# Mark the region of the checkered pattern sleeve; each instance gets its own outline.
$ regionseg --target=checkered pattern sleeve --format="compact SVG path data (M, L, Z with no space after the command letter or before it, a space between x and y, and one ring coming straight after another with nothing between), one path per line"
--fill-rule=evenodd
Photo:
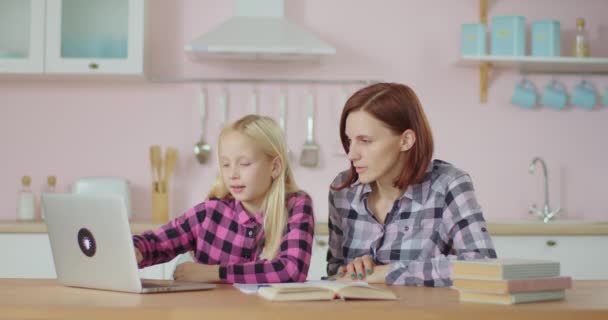
M328 221L329 239L329 249L327 253L327 275L331 276L336 274L339 267L345 264L342 250L343 238L343 232L339 223L338 211L336 208L334 201L334 192L330 190L329 197L329 217Z
M176 256L182 253L195 249L196 245L196 235L205 217L205 208L204 203L202 203L188 210L184 214L164 225L158 229L153 231L147 231L139 235L133 236L133 242L135 247L142 253L143 259L139 265L140 268L170 261Z
M302 282L306 280L310 262L314 229L314 222L311 198L305 192L299 192L288 200L288 221L277 256L271 260L261 260L228 264L220 266L220 278L227 283L267 283L290 282Z
M469 176L465 174L456 178L449 184L445 199L445 205L443 209L443 232L439 233L441 239L435 240L447 243L450 248L448 254L437 256L427 260L403 260L392 263L386 277L386 283L391 284L420 285L437 287L448 286L452 285L451 276L451 260L463 260L483 258L496 258L496 253L480 208L475 196L472 181Z

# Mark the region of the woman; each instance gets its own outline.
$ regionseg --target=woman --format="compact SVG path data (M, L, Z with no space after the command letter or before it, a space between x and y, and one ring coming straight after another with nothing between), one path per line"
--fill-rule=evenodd
M479 205L475 197L472 181L467 173L442 160L432 160L433 138L427 119L415 93L406 85L391 83L378 83L359 90L346 102L340 121L341 141L351 163L350 169L339 174L332 183L329 195L329 230L328 275L337 280L362 280L404 285L451 286L451 259L495 258L496 254Z

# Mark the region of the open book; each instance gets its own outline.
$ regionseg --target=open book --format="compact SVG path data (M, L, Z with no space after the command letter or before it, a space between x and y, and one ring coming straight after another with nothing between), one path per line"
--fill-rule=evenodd
M371 286L365 282L349 282L327 281L309 281L302 283L290 283L274 284L264 287L258 288L258 294L266 299L276 301L295 301L318 300L351 299L378 300L396 300L397 296L392 291L388 289Z

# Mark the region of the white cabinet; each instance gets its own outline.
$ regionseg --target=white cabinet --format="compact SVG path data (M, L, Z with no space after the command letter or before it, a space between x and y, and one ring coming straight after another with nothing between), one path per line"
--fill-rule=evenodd
M56 278L56 276L50 244L49 239L47 234L0 234L0 252L2 256L2 263L0 263L0 278Z
M157 264L159 265L155 265L141 269L139 270L139 274L140 278L151 279L166 279L165 274L166 264Z
M66 74L143 74L143 54L145 6L145 0L0 0L0 73L43 73Z
M45 71L51 73L67 73L138 74L143 72L144 0L47 0L46 17L46 50Z
M608 255L606 255L606 248L608 248L608 236L492 236L494 242L498 257L511 257L552 260L559 261L561 266L561 274L578 280L591 279L608 279Z
M45 10L45 0L0 0L0 73L42 73L44 69L44 32Z
M56 273L49 239L47 233L26 234L10 233L0 234L0 251L2 258L0 265L0 278L56 278ZM156 265L139 270L140 277L151 279L171 279L166 276L166 269L172 269L174 268L167 266L173 262Z

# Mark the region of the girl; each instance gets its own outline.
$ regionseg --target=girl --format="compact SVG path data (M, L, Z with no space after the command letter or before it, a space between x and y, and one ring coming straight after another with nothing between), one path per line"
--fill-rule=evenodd
M218 146L218 161L220 165L220 174L205 201L188 210L184 214L155 231L149 231L133 237L139 268L169 261L179 254L193 250L195 260L199 263L189 262L178 265L173 275L176 280L210 282L247 283L301 282L306 280L310 262L314 225L311 199L305 192L298 189L286 156L286 146L281 130L273 119L264 116L248 115L223 129L220 134Z
M432 160L433 140L430 128L417 96L408 86L391 83L378 83L362 89L349 98L344 107L340 122L341 141L351 163L350 169L339 174L332 183L329 195L329 231L328 274L334 279L350 281L364 279L370 282L385 282L389 284L439 286L451 286L451 259L495 258L496 254L480 207L475 197L472 181L467 173L441 160Z

